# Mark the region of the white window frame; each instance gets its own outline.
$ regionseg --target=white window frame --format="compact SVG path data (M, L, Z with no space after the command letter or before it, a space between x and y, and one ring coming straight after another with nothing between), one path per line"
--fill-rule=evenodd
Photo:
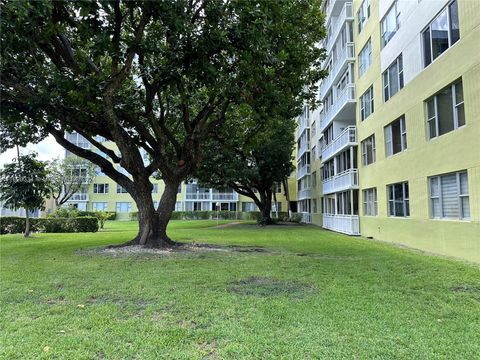
M421 32L420 34L423 62L424 67L426 67L435 61L439 57L451 48L454 44L460 40L460 25L459 28L459 37L456 41L452 43L452 29L451 24L452 26L450 6L455 2L457 6L457 15L458 13L458 0L448 1L447 5L430 21L430 22ZM434 22L442 15L446 11L447 15L448 39L448 48L440 54L434 59L433 57L432 34L431 27ZM430 62L427 63L425 51L424 34L428 31L429 33Z
M363 206L364 216L377 216L378 214L377 192L377 188L375 186L374 188L364 189L363 192Z
M389 217L410 217L409 195L406 198L406 189L409 185L408 182L401 182L387 185L387 192L388 214ZM403 211L404 215L397 215L395 211L396 208L394 203L399 202L395 198L395 185L402 185L402 200L400 200L403 205ZM393 199L390 198L390 187L393 187ZM391 214L392 205L393 205L394 215ZM410 193L410 189L408 189L408 195Z
M394 2L382 19L380 23L381 35L381 45L382 49L384 48L386 44L388 44L398 31L400 27L400 13L398 9L398 1L395 0ZM395 11L395 28L391 35L389 39L385 39L386 31L386 21L391 11Z
M358 67L359 77L360 77L367 71L370 66L372 62L371 38L369 38L359 53L358 60ZM368 52L366 57L365 54L368 50Z
M131 211L132 203L130 202L116 202L116 212L121 213L130 213ZM120 208L121 209L122 204L127 204L127 211L119 211L119 206Z
M463 86L462 79L461 79L441 89L439 93L445 89L449 87L451 88L452 98L452 103L453 123L454 127L453 130L447 132L439 135L439 131L438 100L437 102L438 93L424 101L425 105L427 133L427 139L430 140L449 133L458 129L466 125L465 115L464 113L463 124L459 125L459 118L458 114L459 108L462 104L464 109L464 95L461 102L457 103L456 94L456 87L461 83L463 94ZM433 100L434 106L434 114L429 117L428 108L428 103ZM435 136L432 136L430 128L430 122L434 121L435 125Z
M376 151L375 138L375 134L373 134L361 141L362 159L362 164L363 166L367 166L371 164L376 162ZM372 144L372 161L368 163L368 154L367 141L368 141L371 140Z
M404 87L403 68L403 58L401 53L388 68L384 71L382 75L383 81L383 87L384 89L383 94L384 98L384 102L386 102L393 96L397 93ZM391 94L390 78L389 73L392 68L396 68L396 73L398 84L398 89L396 93Z
M108 207L108 202L92 202L92 211L107 211ZM98 204L102 204L101 208L103 209L99 210L98 208Z
M401 152L405 151L407 148L407 141L406 124L405 117L404 115L392 122L384 128L385 136L385 145L386 157L390 157ZM400 128L401 150L395 153L393 151L393 130L392 132L393 124L400 121Z
M361 121L363 121L369 117L374 111L374 100L373 89L373 85L371 85L360 97L360 117ZM369 96L369 99L366 99L367 95ZM368 110L368 115L367 112L367 108Z
M442 178L449 175L451 175L454 173L449 173L433 176L428 178L429 191L430 205L430 217L434 219L445 219L452 220L456 219L461 220L470 220L471 214L469 210L469 216L465 216L463 206L463 200L467 197L469 201L469 192L465 193L461 193L461 180L460 178L463 173L467 178L467 192L468 190L468 173L465 169L464 171L455 172L456 178L457 196L458 198L457 203L457 207L458 217L445 217L443 209L444 211L442 192ZM440 215L436 216L434 213L434 204L433 204L435 200L438 200ZM432 184L435 179L437 182L437 195L433 195L433 184Z
M359 35L365 26L370 16L370 0L364 0L360 6L357 12L357 29Z
M98 194L105 194L109 193L109 184L107 183L94 183L93 186L93 193ZM103 192L99 192L99 186L102 185L103 185Z

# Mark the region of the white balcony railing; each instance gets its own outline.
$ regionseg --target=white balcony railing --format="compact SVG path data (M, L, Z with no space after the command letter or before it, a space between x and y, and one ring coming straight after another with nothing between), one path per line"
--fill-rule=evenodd
M213 192L212 195L212 200L214 201L218 200L231 201L238 201L238 193L234 192L224 193L219 193Z
M299 121L296 133L296 137L298 140L302 134L309 126L308 121L308 119L302 116Z
M186 200L202 201L238 201L238 193L234 192L223 193L215 192L209 191L211 192L202 192L186 193Z
M348 103L355 102L355 84L348 84L342 92L336 98L334 103L329 109L325 110L325 107L320 116L320 132L323 132L332 120L339 112L339 111L345 107Z
M299 214L303 215L302 216L301 222L304 223L308 224L312 223L312 221L311 214L309 213L304 212Z
M305 176L310 174L310 165L306 165L297 169L297 180Z
M323 147L321 152L322 154L322 159L324 162L341 151L350 146L357 145L356 126L349 126L343 130L331 143Z
M349 169L342 172L326 180L322 181L323 190L323 194L328 194L346 190L358 188L358 169Z
M197 192L193 193L186 193L186 200L211 200L211 193L209 192Z
M304 190L299 190L297 195L298 199L298 200L309 199L311 196L311 190L309 189L302 189Z
M352 2L346 2L343 7L338 18L334 18L330 19L330 22L334 22L334 26L331 32L330 36L327 40L324 47L327 53L331 52L333 45L337 39L346 21L354 21Z
M329 75L324 79L322 81L319 88L319 93L321 98L323 98L327 92L327 91L339 77L341 71L345 66L347 62L355 61L355 56L354 43L348 41L343 49L337 49L336 56L333 60L333 65L329 72ZM324 66L328 63L329 59L328 58L324 61L323 66Z
M323 227L327 229L347 234L352 235L360 235L359 228L359 215L337 215L323 214Z
M310 148L310 144L309 141L303 141L301 146L298 148L297 155L297 161L307 150L308 152Z

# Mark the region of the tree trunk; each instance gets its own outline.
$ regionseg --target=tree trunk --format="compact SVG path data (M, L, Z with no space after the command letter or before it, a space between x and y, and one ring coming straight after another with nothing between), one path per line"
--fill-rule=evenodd
M272 191L273 190L269 189L264 191L259 191L261 200L261 206L259 206L261 214L261 218L260 223L262 225L269 225L273 223L273 221L271 217Z
M31 228L30 224L30 220L28 212L27 208L26 210L25 208L26 214L25 228L24 237L29 237L30 235L30 228Z
M151 192L147 192L137 193L135 199L137 205L138 211L139 231L137 237L125 245L140 245L151 248L171 247L179 244L170 239L167 234L167 226L169 222L175 206L179 182L175 181L169 181L165 180L165 190L162 195L158 209L154 208Z

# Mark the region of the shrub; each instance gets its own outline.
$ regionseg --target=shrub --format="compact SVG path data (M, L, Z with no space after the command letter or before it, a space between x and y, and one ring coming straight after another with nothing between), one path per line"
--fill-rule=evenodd
M35 218L31 219L31 232L61 233L86 232L98 232L99 226L97 217L85 217L69 218L51 217L49 218ZM4 217L0 219L0 234L8 234L23 233L25 226L25 218L17 217Z
M288 221L296 223L300 223L302 220L302 214L298 213L293 213L291 217L288 220Z

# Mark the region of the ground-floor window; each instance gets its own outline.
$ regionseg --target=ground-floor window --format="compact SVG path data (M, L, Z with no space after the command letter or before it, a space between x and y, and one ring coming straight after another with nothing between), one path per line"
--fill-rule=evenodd
M93 202L92 205L92 211L107 211L108 205L108 203L106 202Z
M377 201L377 189L375 188L369 188L371 189L367 189L363 190L363 207L364 215L369 216L375 216L378 214Z
M469 219L470 217L468 181L467 171L458 172L431 177L429 180L430 194L430 209L431 217L436 218L461 219Z
M127 212L131 212L131 202L117 202L116 205L116 212L123 213Z
M409 205L409 189L408 182L403 182L401 183L392 184L387 186L388 195L389 215L397 217L406 217L410 216Z

